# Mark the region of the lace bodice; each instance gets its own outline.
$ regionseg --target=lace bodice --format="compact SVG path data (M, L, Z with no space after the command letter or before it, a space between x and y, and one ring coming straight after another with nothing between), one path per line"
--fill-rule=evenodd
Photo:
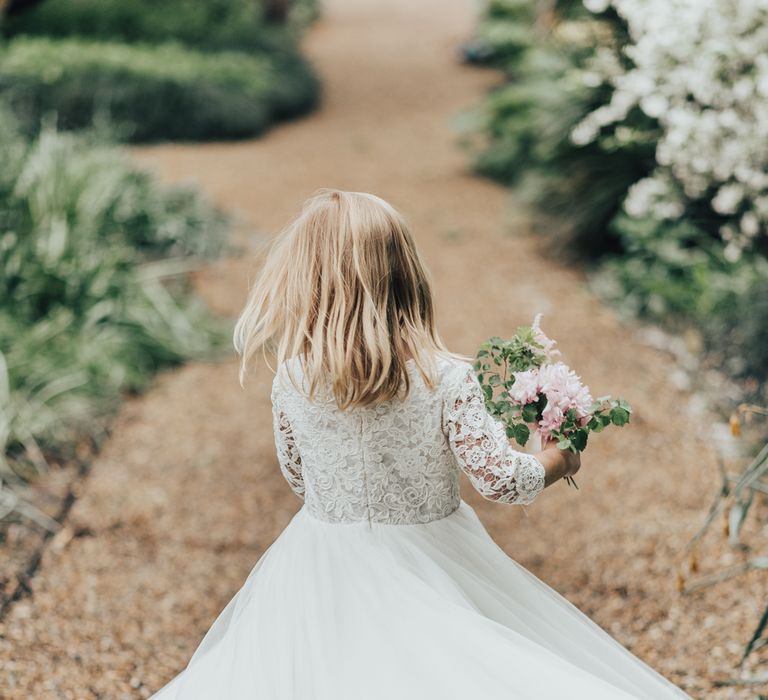
M465 472L475 489L490 500L506 503L530 504L544 487L544 467L534 456L512 449L502 424L487 412L479 383L470 363L447 358L438 359L439 382L433 390L425 385L413 361L406 364L412 380L410 394L404 399L395 399L367 407L339 410L332 397L309 400L287 379L285 364L279 367L271 389L276 446L281 471L295 493L303 499L311 515L326 522L424 523L450 515L459 505L459 469ZM300 378L300 364L295 362L294 376Z

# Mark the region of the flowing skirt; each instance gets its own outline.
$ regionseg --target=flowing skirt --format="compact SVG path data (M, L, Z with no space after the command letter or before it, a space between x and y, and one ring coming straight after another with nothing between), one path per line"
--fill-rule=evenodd
M469 504L463 501L450 516L427 524L397 525L359 523L331 524L319 521L302 508L257 563L243 586L215 621L184 671L152 697L156 700L626 700L660 700L689 697L632 654L557 593L507 556L494 542Z

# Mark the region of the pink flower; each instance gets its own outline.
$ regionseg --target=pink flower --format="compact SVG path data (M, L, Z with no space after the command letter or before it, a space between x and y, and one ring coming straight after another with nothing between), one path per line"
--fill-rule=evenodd
M550 360L554 357L560 355L560 351L555 349L556 342L544 334L540 327L541 313L540 313L535 316L532 326L533 336L537 343L541 345L548 360Z
M542 413L542 417L539 423L539 429L541 434L544 439L548 439L551 435L552 431L556 431L560 429L565 419L565 415L561 407L554 403L548 403Z
M515 382L508 393L510 400L518 406L524 406L538 400L542 394L546 396L547 402L537 426L544 440L551 438L552 434L561 430L568 411L575 410L580 426L585 426L591 418L593 401L589 389L581 381L578 375L562 362L544 364L540 367L514 373Z
M535 368L530 370L514 373L515 382L509 391L510 398L513 402L522 406L538 399L539 385L538 369Z
M591 411L593 403L593 399L587 387L582 385L577 392L572 398L571 408L574 408L579 416L583 419L591 416Z
M588 388L584 386L579 377L568 366L561 362L546 364L539 368L539 384L542 392L547 396L548 404L554 403L560 407L564 413L573 408L581 418L591 414L592 398Z

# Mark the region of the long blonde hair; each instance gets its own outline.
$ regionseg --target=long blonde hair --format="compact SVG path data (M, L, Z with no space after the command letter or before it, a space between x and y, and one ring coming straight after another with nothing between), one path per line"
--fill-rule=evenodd
M275 237L234 331L234 346L241 355L240 382L244 383L249 364L258 350L274 352L278 363L294 357L299 359L310 400L328 380L339 408L363 406L409 394L410 385L406 362L412 359L428 387L435 386L435 358L441 354L450 355L435 329L431 288L427 272L406 221L390 204L372 194L323 189L306 201L301 212Z

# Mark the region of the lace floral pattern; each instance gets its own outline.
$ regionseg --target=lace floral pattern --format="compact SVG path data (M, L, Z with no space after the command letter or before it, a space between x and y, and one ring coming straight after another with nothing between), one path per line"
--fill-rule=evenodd
M545 471L540 461L532 455L516 451L511 447L502 424L487 412L481 387L473 370L469 367L461 381L458 394L446 419L449 443L457 459L476 490L487 499L505 503L530 504L544 488Z
M272 408L273 412L273 424L278 461L282 474L296 495L303 498L305 493L304 481L302 472L301 457L296 446L291 427L286 414L279 406L276 400L277 397L273 396Z
M530 503L544 486L543 466L533 457L511 449L502 426L486 412L480 388L469 364L446 360L440 363L441 381L433 391L425 385L412 362L408 365L412 380L410 395L404 400L393 400L362 408L339 410L332 398L320 397L311 402L290 383L283 364L274 378L272 393L275 439L281 471L295 493L305 499L305 506L313 517L329 522L378 522L396 524L425 523L447 516L459 506L459 469L465 471L474 487L489 499L507 503ZM295 374L300 382L300 366L294 363Z

